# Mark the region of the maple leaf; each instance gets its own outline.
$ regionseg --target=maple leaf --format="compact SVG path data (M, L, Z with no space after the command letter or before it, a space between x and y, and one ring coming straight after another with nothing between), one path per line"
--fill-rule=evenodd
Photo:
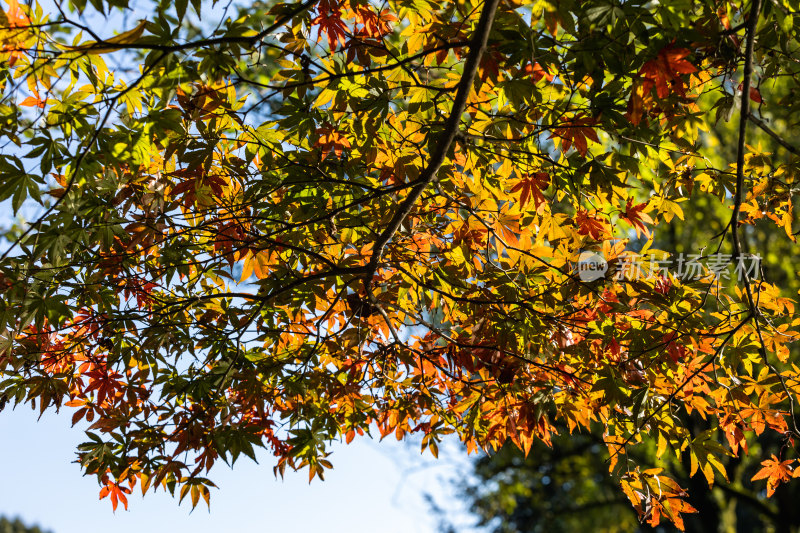
M561 138L562 152L566 152L574 144L577 151L585 158L588 149L588 144L587 139L599 144L599 139L593 126L596 121L580 114L566 122L564 126L553 130L553 135Z
M20 106L34 107L44 108L46 104L46 101L41 99L37 93L35 96L30 96L26 98L19 103Z
M8 62L8 66L12 67L16 64L19 59L23 58L25 54L24 49L18 45L3 45L1 52L9 54Z
M6 17L8 21L8 28L17 28L26 26L30 24L30 20L22 10L17 0L7 0L8 8L6 12Z
M650 234L648 229L644 224L653 224L652 218L644 212L648 205L646 202L634 205L633 203L633 199L629 198L624 212L623 217L631 223L635 229L638 238L642 233L649 238Z
M673 286L672 282L668 276L662 275L657 278L654 287L656 291L663 295L667 295L672 287Z
M661 50L654 59L647 61L640 70L641 81L633 84L631 95L628 106L628 117L635 126L639 124L653 89L656 88L656 93L659 98L667 98L672 91L685 99L687 87L682 75L694 73L698 70L692 63L684 58L692 53L684 48L679 48L669 45Z
M652 108L653 99L651 95L652 87L648 83L639 81L633 84L626 117L635 125L639 125L646 109Z
M355 10L355 20L357 24L360 24L364 27L356 32L372 39L380 39L391 32L391 22L395 22L399 19L387 9L377 13L368 6L364 5L359 5Z
M616 338L617 337L612 337L611 341L608 344L606 348L611 355L613 361L619 361L621 352L621 348L619 343Z
M550 82L552 82L554 78L553 74L543 68L538 62L534 62L533 64L529 63L526 64L523 70L526 74L531 76L535 83L544 78L545 78Z
M575 224L577 225L579 234L591 236L590 237L595 240L601 240L606 232L606 225L593 214L586 210L580 209L575 216Z
M520 204L523 209L529 201L532 198L538 213L546 200L543 193L548 187L550 182L549 174L542 172L538 172L533 174L525 174L514 186L510 192L520 192Z
M699 511L683 499L678 497L669 497L659 501L653 501L653 515L648 522L651 526L656 526L660 522L658 515L663 512L675 525L679 530L684 531L685 527L681 513L693 514Z
M685 530L681 513L697 513L696 509L683 499L687 495L686 491L670 478L661 474L662 469L655 468L642 471L629 471L621 480L621 486L625 494L642 517L647 519L648 524L655 528L660 523L662 514L671 520L679 530Z
M738 455L740 447L746 455L748 452L748 444L743 429L744 423L736 416L729 413L720 418L719 427L723 431L733 453Z
M664 335L662 342L666 345L668 354L670 359L673 363L677 363L685 358L686 354L686 347L681 344L678 344L675 340L678 336L676 332L670 332Z
M714 482L714 470L720 473L727 481L727 474L724 466L718 456L731 455L722 445L712 438L712 430L707 430L693 439L690 444L690 476L694 476L700 470L711 488Z
M314 145L322 148L321 159L323 161L332 150L335 153L337 157L341 157L344 149L352 147L350 141L340 132L335 129L331 126L325 126L316 130L319 138Z
M491 50L484 54L481 60L479 74L480 78L485 81L490 80L497 83L500 72L500 65L504 59L504 57L498 50Z
M649 92L654 87L659 98L667 98L671 89L684 98L686 87L681 75L697 72L697 68L684 58L692 53L686 49L667 46L658 53L657 57L645 63L639 72L645 79L645 92Z
M755 87L750 86L749 91L749 96L751 100L757 103L763 103L763 99L759 90ZM740 83L737 89L740 93L743 89L743 83Z
M779 461L781 460L773 454L771 458L761 462L762 468L750 479L753 481L767 479L767 497L771 497L779 484L790 480L794 476L791 465L796 461L792 460Z
M347 27L341 19L341 11L339 7L333 5L328 2L322 2L318 7L318 16L311 23L319 26L319 35L317 41L322 39L323 34L327 36L328 45L331 51L336 50L337 44L345 45L347 34Z
M117 482L107 481L104 487L100 490L99 499L103 499L110 496L110 500L112 505L112 508L115 512L120 501L126 510L128 510L128 501L126 495L131 493L131 489L128 487L123 487Z

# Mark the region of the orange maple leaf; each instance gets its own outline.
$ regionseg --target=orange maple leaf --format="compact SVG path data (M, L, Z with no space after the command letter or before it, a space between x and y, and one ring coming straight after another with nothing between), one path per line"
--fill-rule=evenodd
M654 86L659 98L666 98L669 94L671 89L675 92L685 97L686 84L680 75L697 72L697 68L684 58L690 54L689 50L682 48L675 48L671 46L667 46L658 53L657 57L645 63L639 72L645 78L644 87L644 93L649 93Z
M352 147L350 141L340 132L336 130L331 126L325 126L316 130L317 134L320 136L315 145L322 147L321 160L324 160L331 151L335 153L337 157L341 157L344 149Z
M104 487L100 490L99 499L103 499L109 496L112 504L112 508L115 512L119 502L121 502L126 510L128 510L128 501L126 495L131 493L131 488L120 486L118 482L107 481Z
M24 56L24 50L17 45L4 45L0 52L9 54L8 62L8 66L13 67L16 62Z
M30 96L26 98L19 103L20 106L34 107L38 107L43 109L45 107L46 101L41 99L37 93L35 96Z
M534 204L538 211L540 206L545 202L545 198L543 192L549 185L550 179L548 174L544 172L536 172L538 173L524 175L511 190L511 192L520 192L520 203L523 209L530 199L533 199Z
M649 231L645 225L645 223L652 224L653 222L652 218L642 211L647 207L647 203L642 203L634 205L632 199L629 198L626 205L626 208L623 214L623 218L629 221L636 231L637 237L642 233L649 238Z
M391 22L395 22L399 19L387 9L377 13L367 6L358 6L355 10L355 19L357 24L363 25L363 29L358 30L357 33L364 34L369 38L380 39L391 32Z
M772 458L761 462L762 467L751 479L751 481L767 479L767 497L771 497L780 483L788 481L793 477L792 464L795 460L789 460L781 461L773 453Z
M539 82L542 78L546 78L550 82L552 82L554 78L554 75L550 73L537 62L533 63L527 63L522 71L529 75L533 78L534 82Z
M585 158L588 148L587 138L598 144L599 139L593 127L595 120L579 115L568 121L563 127L554 129L553 136L561 137L562 152L566 152L574 144L577 151Z
M575 217L575 223L578 227L578 233L584 235L588 235L595 240L601 240L606 231L604 223L594 215L585 210L579 210Z
M8 20L9 28L14 28L26 26L31 22L21 9L17 0L6 0L9 8L6 12L6 16Z
M328 44L331 51L335 50L337 43L343 46L347 35L347 27L341 19L341 11L338 5L328 2L321 2L318 8L319 14L316 18L312 20L312 24L319 26L319 35L317 41L321 40L323 34L327 35Z

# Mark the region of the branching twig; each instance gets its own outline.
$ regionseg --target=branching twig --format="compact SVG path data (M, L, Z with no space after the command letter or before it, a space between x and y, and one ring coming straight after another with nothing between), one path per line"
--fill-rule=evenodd
M751 113L748 113L748 119L756 125L776 141L777 143L788 151L796 155L800 155L800 150L792 145L771 128L762 120L758 118Z
M486 0L480 16L465 64L463 73L458 85L452 109L426 168L421 173L418 180L391 219L388 225L378 237L375 242L364 280L367 297L374 302L371 286L373 276L386 246L400 227L425 189L434 179L459 131L459 126L478 68L482 56L485 49L499 0Z

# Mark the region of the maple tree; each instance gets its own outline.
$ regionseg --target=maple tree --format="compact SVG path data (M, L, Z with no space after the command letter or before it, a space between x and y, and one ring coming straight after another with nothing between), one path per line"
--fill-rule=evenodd
M608 451L608 467L641 518L653 526L695 511L670 473L666 456L686 457L691 472L710 485L727 474L721 458L749 453L748 445L765 432L776 433L784 444L756 475L770 493L797 473L795 402L800 391L800 368L791 362L799 323L793 299L767 260L752 272L741 268L765 225L780 228L789 254L795 241L793 197L798 148L780 133L798 88L794 0L669 2L541 1L535 3L324 0L215 7L213 2L56 1L50 6L9 0L0 18L0 134L3 138L0 199L24 219L9 229L0 261L0 402L70 410L73 422L89 425L78 458L116 509L133 490L165 489L193 502L209 501L212 466L263 447L275 454L276 472L306 467L312 479L332 466L327 444L376 431L381 437L422 434L422 446L436 455L442 436L455 432L470 451L513 443L527 452L536 440L549 444L557 433L599 432ZM658 266L654 237L687 219L686 206L699 201L718 206L718 233L696 245L702 275L690 281L673 273L583 280L575 268L583 251L594 251L616 267L639 252L651 272ZM719 121L735 125L734 153L703 143ZM650 444L665 466L637 465L632 449ZM754 127L778 143L772 154L748 142ZM702 418L709 432L692 435L684 416ZM728 265L737 275L717 276Z

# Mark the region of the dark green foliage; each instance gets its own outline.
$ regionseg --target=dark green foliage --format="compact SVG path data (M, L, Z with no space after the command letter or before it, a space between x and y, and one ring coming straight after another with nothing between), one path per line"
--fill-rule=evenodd
M48 533L47 531L43 531L40 527L36 526L28 527L18 518L11 520L5 517L0 517L0 533Z

